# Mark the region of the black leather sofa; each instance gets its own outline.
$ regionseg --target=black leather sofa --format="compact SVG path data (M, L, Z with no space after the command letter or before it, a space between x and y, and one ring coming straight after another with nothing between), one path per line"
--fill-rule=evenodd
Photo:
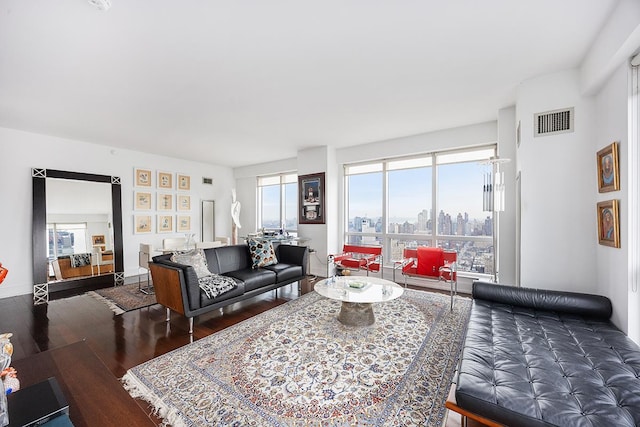
M640 348L609 321L613 309L608 298L601 296L513 287L477 281L473 285L473 305L455 387L456 404L464 410L508 426L563 426L616 427L640 425Z
M233 278L238 287L213 298L208 298L205 292L200 289L197 274L192 266L171 262L171 253L153 257L153 262L149 264L157 302L167 308L167 321L170 321L170 311L175 311L189 318L189 334L193 333L193 317L253 297L257 295L303 279L307 275L306 267L308 263L308 247L280 244L273 244L278 264L253 269L251 255L247 244L240 245L222 246L203 250L206 258L209 270L214 273Z

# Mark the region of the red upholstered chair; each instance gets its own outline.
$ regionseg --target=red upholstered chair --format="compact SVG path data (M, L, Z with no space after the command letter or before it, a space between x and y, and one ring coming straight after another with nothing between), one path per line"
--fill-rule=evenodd
M454 295L457 295L457 253L454 251L445 251L441 248L434 248L425 246L421 246L417 248L405 248L403 252L403 259L394 265L394 282L395 280L395 270L399 268L404 278L405 288L407 285L407 277L422 278L447 282L450 286L451 302L451 308L453 308Z
M380 246L343 245L342 253L333 255L328 255L327 272L329 278L332 274L331 267L350 270L365 270L368 276L370 271L375 272L380 272L382 278L383 271L382 267L383 263L382 247Z

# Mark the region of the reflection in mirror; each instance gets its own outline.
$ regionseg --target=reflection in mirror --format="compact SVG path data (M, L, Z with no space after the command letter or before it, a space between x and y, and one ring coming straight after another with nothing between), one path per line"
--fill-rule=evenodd
M73 295L76 289L88 290L124 284L124 266L122 224L122 201L120 177L113 176L47 169L32 168L33 202L32 231L33 262L34 304L46 303L53 292L56 296ZM70 257L65 261L69 267L65 273L61 264L64 257ZM68 272L73 268L80 268L84 271L75 270L75 276ZM71 257L73 257L75 267L71 267Z
M54 178L46 178L46 209L47 237L48 281L65 280L111 273L114 271L111 187L109 183L70 180Z

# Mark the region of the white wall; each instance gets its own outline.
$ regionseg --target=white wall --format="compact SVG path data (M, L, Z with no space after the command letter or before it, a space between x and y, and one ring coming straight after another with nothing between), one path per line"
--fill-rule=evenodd
M612 248L607 246L597 245L596 251L597 285L596 292L610 298L615 308L612 321L627 333L628 325L628 302L637 307L638 297L630 292L627 285L627 262L629 243L627 231L629 227L627 204L628 196L628 132L627 109L629 96L628 81L629 66L623 63L610 78L595 99L596 111L596 121L595 138L592 150L594 157L596 152L615 141L619 141L620 177L620 191L604 193L598 193L595 188L594 213L596 202L614 199L620 200L620 211L621 248ZM596 168L594 159L593 167Z
M518 152L518 168L521 172L522 198L521 227L521 286L591 293L597 291L595 260L596 229L594 197L596 178L593 147L595 135L593 100L580 96L576 69L544 76L527 81L519 86L517 98L517 119L521 124L521 142ZM534 114L566 107L575 107L575 132L534 138Z
M230 206L231 202L230 190L235 184L230 168L149 154L10 129L0 128L1 165L0 170L0 194L3 200L0 212L0 262L9 269L9 274L0 288L0 298L32 292L32 232L31 227L32 197L31 168L46 168L118 176L122 179L123 229L124 246L125 276L138 275L138 255L139 243L150 243L157 247L161 246L162 238L184 236L180 233L140 235L134 234L133 211L133 168L138 167L190 174L192 189L192 232L200 236L200 200L216 200L216 234L230 236L231 230ZM212 186L202 185L202 176L215 178Z
M498 240L498 250L499 254L498 265L498 282L502 284L516 285L516 279L516 208L516 115L515 106L498 110L498 156L502 159L510 159L507 163L500 164L500 170L504 173L505 181L505 210L497 214L497 221L499 229Z

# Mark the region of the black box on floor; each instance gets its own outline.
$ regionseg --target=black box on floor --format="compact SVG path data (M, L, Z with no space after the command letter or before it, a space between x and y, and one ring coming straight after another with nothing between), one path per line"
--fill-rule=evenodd
M56 379L52 377L45 381L25 388L12 393L7 396L9 423L8 427L30 427L39 426L56 417L64 414L68 415L69 406Z

